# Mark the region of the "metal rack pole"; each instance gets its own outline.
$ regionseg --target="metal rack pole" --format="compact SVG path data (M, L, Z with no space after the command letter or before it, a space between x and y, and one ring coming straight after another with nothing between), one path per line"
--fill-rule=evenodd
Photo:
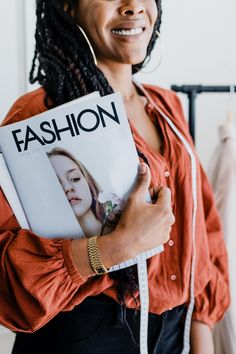
M203 93L222 93L231 92L232 88L234 88L234 92L236 92L236 85L220 86L214 86L192 85L181 85L183 86L172 85L171 88L173 91L182 93L187 94L189 103L189 125L190 133L192 136L194 142L195 140L195 108L197 95Z

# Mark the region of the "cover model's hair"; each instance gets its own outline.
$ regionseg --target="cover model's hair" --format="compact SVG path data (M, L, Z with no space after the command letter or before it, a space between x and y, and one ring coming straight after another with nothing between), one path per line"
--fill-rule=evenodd
M37 18L35 38L36 40L36 46L30 76L30 83L38 82L46 91L45 103L48 108L56 106L90 93L94 91L99 91L102 96L113 92L113 91L102 71L95 64L93 58L85 39L80 31L77 27L75 21L71 15L72 10L77 6L79 0L36 0L36 14ZM126 269L110 273L109 276L116 281L118 296L122 310L125 309L125 297L126 293L130 293L136 302L134 294L138 288L137 271L137 267L133 266ZM147 53L149 57L157 39L156 30L160 30L162 10L161 0L155 0L158 12L158 17L154 27L152 36L148 45ZM134 73L138 72L142 67L145 60L131 68ZM126 323L125 312L123 312L123 318ZM69 5L65 12L65 4Z

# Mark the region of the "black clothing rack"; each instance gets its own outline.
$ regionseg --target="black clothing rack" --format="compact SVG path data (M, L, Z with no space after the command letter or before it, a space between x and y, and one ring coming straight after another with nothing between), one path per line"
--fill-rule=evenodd
M201 94L202 93L222 93L231 92L232 88L234 88L234 92L236 92L236 86L234 85L222 86L214 86L192 85L181 85L183 86L172 85L171 88L173 91L183 93L187 95L188 96L189 106L189 125L190 133L192 136L194 142L195 140L195 107L197 95Z

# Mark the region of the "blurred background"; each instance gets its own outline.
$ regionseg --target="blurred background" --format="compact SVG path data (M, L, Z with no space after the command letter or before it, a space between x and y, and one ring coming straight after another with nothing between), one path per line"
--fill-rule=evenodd
M161 65L154 73L138 74L137 78L143 82L150 83L167 88L174 84L181 85L185 84L218 85L236 85L236 48L235 44L236 28L236 0L200 0L196 1L190 0L163 0L163 16L161 32L163 52ZM34 49L35 0L9 0L0 2L0 38L1 54L0 77L1 84L0 89L1 104L0 109L0 121L4 118L14 100L24 93L34 88L27 82ZM236 125L236 94L222 93L200 94L196 101L196 148L200 159L206 171L214 151L219 142L218 135L218 126L225 123L229 110L233 115L233 124ZM0 354L10 354L14 335L0 328ZM152 70L159 56L158 44L145 71ZM178 94L183 104L186 116L188 120L188 101L186 95Z

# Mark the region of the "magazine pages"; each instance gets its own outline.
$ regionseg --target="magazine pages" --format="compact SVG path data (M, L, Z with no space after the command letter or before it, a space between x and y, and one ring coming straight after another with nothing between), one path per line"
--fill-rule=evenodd
M45 112L26 120L5 126L0 128L0 146L7 168L1 182L2 187L11 205L11 198L16 201L15 206L22 218L24 227L29 228L38 235L49 238L76 238L107 234L114 228L125 205L128 196L135 182L139 160L128 122L121 96L118 92L101 98L96 93L91 96L77 100ZM163 250L162 246L146 252L146 258L151 256ZM133 259L123 264L122 268L138 262ZM10 199L12 187L14 183L15 191ZM8 183L8 187L4 189L4 180ZM10 175L13 183L7 177L7 171ZM111 270L121 269L120 265Z

